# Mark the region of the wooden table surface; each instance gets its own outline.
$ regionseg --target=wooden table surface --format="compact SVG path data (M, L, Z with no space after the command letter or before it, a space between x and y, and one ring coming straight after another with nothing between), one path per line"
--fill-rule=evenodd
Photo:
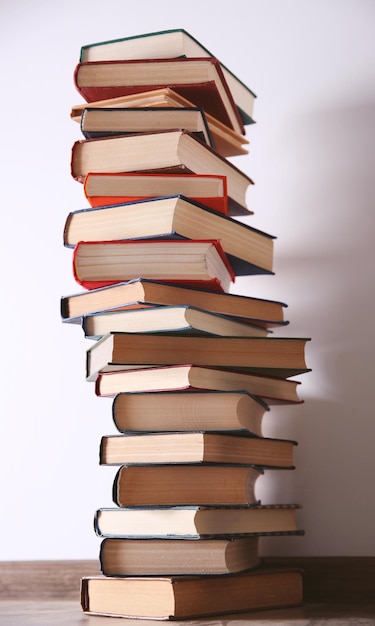
M375 557L305 557L285 559L267 559L267 564L288 567L302 567L305 576L303 606L287 609L260 611L238 615L232 615L193 620L173 621L174 625L189 626L289 626L366 626L375 625ZM0 626L150 626L166 622L155 620L140 620L86 615L82 612L79 595L80 577L99 574L98 562L94 561L46 561L0 562Z
M325 625L334 626L369 626L375 624L375 601L373 605L355 605L309 604L300 607L289 609L262 611L238 615L232 615L196 620L176 621L172 623L177 626L263 626L267 625L278 626L321 626ZM7 626L154 626L163 622L152 620L139 620L97 616L90 616L83 614L78 601L66 600L32 600L24 601L0 601L0 626Z

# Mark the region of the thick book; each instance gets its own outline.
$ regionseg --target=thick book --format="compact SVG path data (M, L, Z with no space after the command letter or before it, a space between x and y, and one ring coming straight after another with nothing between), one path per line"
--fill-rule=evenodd
M250 572L220 575L144 577L109 577L103 576L83 578L81 582L81 603L84 613L100 615L167 620L209 616L294 606L302 604L303 598L303 578L300 570L283 570L277 571L262 567L250 570Z
M240 390L251 393L270 405L302 403L298 393L299 381L288 379L256 375L235 371L210 367L203 367L189 364L155 367L141 367L100 373L95 380L95 395L106 397L112 397L124 392L167 392L181 390L189 391L193 390L236 391Z
M134 134L164 130L177 129L186 130L197 136L197 138L214 148L216 147L210 132L204 110L198 107L182 108L157 108L153 107L143 108L102 108L88 107L83 110L80 125L81 131L86 139L119 135Z
M260 437L263 435L262 426L263 416L270 410L268 405L257 397L247 392L237 391L164 391L157 393L147 392L121 393L117 394L112 403L112 416L114 424L119 432L125 433L134 432L165 432L201 430L208 431L231 432L244 431Z
M273 272L273 251L274 237L228 216L221 215L179 194L173 196L161 197L133 202L78 210L69 213L65 223L63 236L64 246L73 247L79 242L146 238L199 240L204 239L214 239L219 241L236 276Z
M272 331L262 326L239 321L238 319L189 306L180 305L176 306L159 306L127 310L113 311L106 311L82 316L82 327L85 337L95 339L99 338L110 332L116 331L123 332L143 332L147 333L164 332L172 332L191 335L198 334L206 334L224 336L268 336Z
M202 463L196 464L162 464L124 465L120 467L113 481L112 497L115 504L120 507L143 506L183 506L194 505L219 506L256 504L255 485L258 478L263 472L260 467L254 466L222 465L206 465Z
M152 538L144 539L107 538L101 542L99 560L102 573L107 576L190 575L228 574L252 569L260 564L260 559L258 547L259 539L256 535L246 537L226 537L203 539L158 539Z
M176 92L169 88L164 88L145 92L90 102L90 107L101 108L170 108L193 108L194 104ZM249 140L243 135L235 131L205 111L205 116L209 130L214 142L216 151L224 157L236 156L248 154L248 150L245 146L249 144ZM73 121L80 123L84 109L87 107L87 103L82 103L73 106L69 115Z
M74 142L71 154L71 173L74 179L83 182L86 175L90 172L101 172L105 173L126 172L161 173L210 174L226 176L228 196L232 204L244 208L248 207L246 195L249 188L253 183L252 179L232 162L221 155L187 131L179 130L166 131L86 140L85 139Z
M246 372L266 376L288 378L308 371L305 358L305 346L309 339L294 337L254 337L186 336L166 333L158 334L111 332L101 338L86 351L86 373L88 379L94 380L99 372L108 372L135 367L162 365L181 365L188 363L203 367L213 367Z
M202 506L142 507L112 507L98 509L94 516L94 528L97 535L101 537L128 538L188 538L195 539L210 537L241 535L272 536L303 535L303 531L298 529L297 518L298 512L301 507L297 504L274 504L266 505L258 504L249 506L207 507Z
M167 87L172 89L237 132L245 134L243 122L225 78L218 60L212 57L197 58L143 59L79 62L74 71L74 85L82 97L89 103L100 99L111 98Z
M184 29L170 29L127 37L87 44L81 47L79 60L82 62L87 61L126 59L189 57L216 57L201 43ZM253 120L253 112L256 96L252 90L220 61L221 68L241 115L244 124L251 124Z
M219 214L231 215L228 203L228 199L226 177L217 175L181 174L149 174L124 172L112 173L99 173L89 172L86 176L83 183L85 197L90 205L94 207L131 202L165 196L171 196L180 194L199 204L211 209Z
M189 432L149 433L130 433L105 436L101 437L99 459L101 465L120 465L149 463L154 464L196 463L213 464L231 464L256 465L266 468L294 469L294 448L297 442L290 440L271 438L263 438L251 436L247 433L221 433L198 431Z
M79 241L73 251L73 272L75 280L87 289L97 288L129 280L137 276L143 276L150 279L202 286L227 293L236 276L223 249L218 240L160 239L137 239L94 241Z
M193 289L140 278L106 287L62 296L60 303L61 315L64 321L79 322L82 315L104 311L134 308L141 308L158 305L189 305L209 311L232 316L268 327L281 326L287 324L284 314L287 305L281 301L270 300L237 294L219 294L208 290L198 289Z

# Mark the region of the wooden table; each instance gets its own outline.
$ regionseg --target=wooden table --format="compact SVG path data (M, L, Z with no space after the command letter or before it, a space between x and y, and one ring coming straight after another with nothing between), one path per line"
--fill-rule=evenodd
M375 557L307 557L286 559L265 559L271 565L290 567L301 567L305 573L305 602L303 606L289 609L273 610L203 619L178 621L173 624L188 626L256 626L269 624L273 626L323 626L327 624L331 626L362 626L375 625ZM82 576L99 574L96 561L43 561L39 562L0 562L0 626L142 626L151 626L161 622L85 615L81 610L79 598L79 581Z

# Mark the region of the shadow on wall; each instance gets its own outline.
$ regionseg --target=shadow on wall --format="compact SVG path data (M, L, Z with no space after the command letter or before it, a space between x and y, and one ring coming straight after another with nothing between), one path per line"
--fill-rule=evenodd
M300 526L307 534L303 537L262 539L264 554L327 556L331 555L370 556L375 554L375 502L372 488L375 472L373 399L375 383L375 252L375 104L363 104L356 107L326 111L295 120L286 137L284 169L294 171L286 177L287 213L284 224L279 230L275 272L287 296L290 325L281 331L283 335L312 337L307 349L307 361L313 372L300 377L300 394L306 403L292 407L273 407L266 421L267 435L296 439L300 443L296 450L296 472L279 472L261 478L258 495L266 503L282 501L298 502L304 506L298 517ZM287 251L293 250L293 258Z

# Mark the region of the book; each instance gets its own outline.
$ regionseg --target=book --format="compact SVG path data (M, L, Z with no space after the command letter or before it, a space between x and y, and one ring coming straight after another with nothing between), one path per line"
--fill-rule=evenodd
M112 495L114 503L120 507L143 506L214 505L246 505L258 503L255 494L255 484L262 471L259 467L253 466L218 465L206 465L202 464L176 464L172 466L167 464L121 465L114 479Z
M149 280L142 277L110 286L63 296L60 301L60 310L62 319L66 322L79 323L82 315L95 313L107 310L116 310L134 308L143 308L158 305L178 305L185 304L216 313L232 316L244 321L254 322L268 328L285 325L289 323L284 318L284 311L287 305L281 302L237 294L225 293L220 294L207 290L190 288Z
M74 247L80 241L88 242L101 240L140 239L146 238L199 240L204 239L214 239L218 241L226 254L235 275L244 275L264 273L273 273L273 249L274 237L228 216L221 215L180 195L176 195L132 202L78 210L69 213L65 222L63 238L65 247Z
M198 538L240 535L257 535L261 536L276 535L299 535L304 533L298 529L297 520L297 514L301 507L297 504L276 504L268 505L258 504L249 506L207 507L202 506L142 507L110 507L98 509L94 515L94 527L96 534L100 537L147 538Z
M170 196L180 194L199 204L207 207L221 214L227 215L231 214L229 208L228 201L226 177L217 175L181 174L147 174L126 172L109 174L89 172L86 176L83 183L85 197L92 207L97 207L149 199L164 196Z
M303 599L303 582L301 570L283 570L277 571L262 567L245 572L220 575L144 577L83 577L81 584L81 604L84 613L101 615L156 619L182 619L217 615L293 606L301 604Z
M106 538L101 542L99 558L101 571L106 576L190 575L223 574L248 570L260 565L260 557L258 551L258 544L259 540L257 536L201 539L142 539Z
M212 337L207 335L195 336L187 336L172 334L155 334L111 332L101 338L86 351L86 371L88 379L94 380L99 373L125 369L129 366L181 365L191 363L197 366L229 369L261 375L288 378L308 371L305 358L305 348L308 338L270 337Z
M246 195L249 188L253 183L252 179L233 163L199 140L193 135L187 131L179 130L166 131L126 136L79 140L73 143L71 157L71 176L82 183L89 172L99 172L110 173L114 172L173 173L186 173L220 175L226 176L228 196L232 204L242 208L247 206L247 200Z
M235 275L229 262L218 240L156 239L89 241L79 241L73 251L73 273L76 281L87 289L91 289L129 280L137 276L142 276L146 278L201 286L227 292L235 279Z
M99 458L101 465L126 465L143 463L158 464L192 463L217 464L243 464L290 469L295 469L293 460L295 441L271 438L263 438L251 436L247 433L221 433L197 431L190 432L150 433L131 433L105 436L101 437Z
M157 393L148 392L120 393L115 396L112 403L112 417L117 430L124 433L135 432L157 432L202 430L213 431L240 431L244 430L256 436L262 437L262 423L264 414L270 410L269 406L259 398L247 392L237 391L198 391L161 391Z
M95 381L95 392L97 396L112 397L123 392L153 392L185 390L190 392L192 390L234 391L243 391L248 392L260 398L269 405L302 403L297 391L300 382L296 380L254 375L237 371L185 364L172 366L154 367L143 367L99 373Z
M262 326L239 321L231 317L213 313L189 306L177 305L179 306L159 306L128 310L108 311L82 316L82 328L86 338L97 339L112 331L127 332L143 332L147 333L164 332L175 332L181 334L202 334L207 333L212 335L227 336L268 336L272 331Z
M214 142L210 133L204 110L198 107L180 108L157 108L153 107L143 108L102 108L88 107L83 110L80 126L82 134L87 139L117 135L124 135L175 129L181 129L189 131L202 141L215 148Z
M89 61L104 60L173 57L193 57L218 56L213 54L193 36L184 29L170 29L106 41L83 45L80 52L80 61ZM220 61L222 71L239 109L244 124L251 124L253 120L253 112L256 96L252 90Z
M182 58L165 59L153 58L143 59L94 61L77 63L74 73L74 85L82 97L88 102L142 92L168 87L172 89L238 133L245 135L245 128L241 117L225 78L218 60L212 57Z
M194 107L193 103L169 88L164 88L145 92L90 102L90 107L101 108L124 108L128 107L133 108L137 107L142 108L152 107L163 108L188 108ZM249 145L249 140L243 135L235 131L205 111L205 116L210 133L214 141L216 151L225 157L235 156L248 154L248 150L245 146ZM84 109L87 107L87 103L80 103L72 107L70 114L72 120L80 123Z

